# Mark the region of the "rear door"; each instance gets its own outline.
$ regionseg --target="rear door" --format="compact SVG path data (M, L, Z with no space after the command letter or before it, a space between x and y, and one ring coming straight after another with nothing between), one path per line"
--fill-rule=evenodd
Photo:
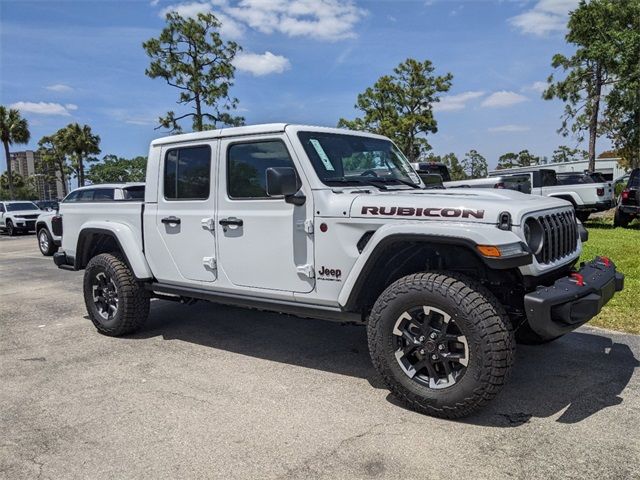
M153 246L148 253L152 258L153 270L158 280L171 283L192 283L213 282L217 279L214 217L215 213L215 185L214 179L216 141L162 148L159 176L157 208L155 218L155 239L150 239Z

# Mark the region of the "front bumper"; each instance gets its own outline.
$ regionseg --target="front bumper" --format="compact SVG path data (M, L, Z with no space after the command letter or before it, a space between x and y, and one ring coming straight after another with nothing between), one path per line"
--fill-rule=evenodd
M524 297L524 304L528 322L531 329L544 338L554 338L577 328L598 314L602 308L613 296L617 292L622 290L624 286L624 275L616 270L614 263L605 257L597 257L593 260L582 264L580 270L558 280L551 286L538 288Z

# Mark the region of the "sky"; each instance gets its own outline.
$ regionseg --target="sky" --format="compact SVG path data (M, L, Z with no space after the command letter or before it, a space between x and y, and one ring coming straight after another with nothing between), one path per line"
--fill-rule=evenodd
M493 167L502 153L526 149L537 155L550 157L558 145L578 146L576 139L557 134L563 107L562 102L541 100L541 92L552 69L550 60L555 53L573 53L564 40L567 13L577 5L577 0L396 0L376 1L354 0L223 0L194 1L156 0L39 0L0 0L0 104L18 108L29 121L32 139L27 146L19 145L12 149L37 148L37 140L72 122L87 123L101 138L102 153L129 157L147 154L149 141L165 134L156 128L157 118L168 110L186 113L188 108L175 104L179 93L160 79L149 79L144 72L149 62L141 43L161 33L165 13L174 9L185 16L211 10L222 22L222 38L238 42L244 49L236 59L236 75L231 94L240 100L238 114L244 116L247 124L279 122L335 126L340 117L353 118L358 114L354 107L357 95L408 57L432 61L438 74L453 73L453 85L434 108L439 132L427 136L435 154L456 153L460 158L471 149L477 149ZM599 139L598 151L609 147L605 139ZM6 168L2 154L0 172Z

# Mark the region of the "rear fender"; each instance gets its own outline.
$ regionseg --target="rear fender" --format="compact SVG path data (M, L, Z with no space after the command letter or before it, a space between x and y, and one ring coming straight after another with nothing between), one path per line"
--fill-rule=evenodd
M79 233L75 259L75 269L81 269L85 268L92 255L95 239L105 236L112 237L124 256L135 277L140 280L149 279L154 277L144 255L142 247L142 240L138 234L129 226L125 224L116 222L89 221L84 224Z

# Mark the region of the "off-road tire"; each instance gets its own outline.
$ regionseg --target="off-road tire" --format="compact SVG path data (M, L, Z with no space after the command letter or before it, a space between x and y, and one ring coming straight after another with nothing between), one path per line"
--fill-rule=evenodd
M367 327L369 349L373 364L392 393L411 409L433 416L452 419L466 416L485 405L496 396L507 379L514 361L515 343L510 321L504 309L494 296L478 282L457 273L446 272L442 273L419 273L403 277L392 284L380 295L372 310ZM447 313L466 337L468 343L469 359L467 369L461 379L447 388L433 389L416 382L405 373L396 360L393 333L394 326L402 312L417 305L437 307Z
M626 228L628 227L630 222L631 222L631 219L622 213L617 209L616 210L614 216L614 222L613 220L614 227L619 227Z
M562 337L563 335L555 337L543 337L538 334L532 330L527 321L524 321L521 325L516 328L515 333L515 339L518 344L529 345L543 345L551 342L557 339Z
M51 256L58 251L58 247L55 244L51 235L46 227L41 227L37 232L36 236L38 244L39 249L44 256ZM46 243L46 248L40 238L45 234L47 242Z
M6 224L6 231L9 236L16 236L18 232L17 231L11 220L7 220L5 226Z
M143 326L148 317L150 305L150 297L141 282L137 281L121 255L117 253L103 253L92 258L88 263L85 270L83 288L86 307L90 318L97 330L101 333L108 336L119 336L135 332ZM103 271L113 282L117 291L118 303L117 311L111 320L106 320L101 316L93 298L94 276Z

